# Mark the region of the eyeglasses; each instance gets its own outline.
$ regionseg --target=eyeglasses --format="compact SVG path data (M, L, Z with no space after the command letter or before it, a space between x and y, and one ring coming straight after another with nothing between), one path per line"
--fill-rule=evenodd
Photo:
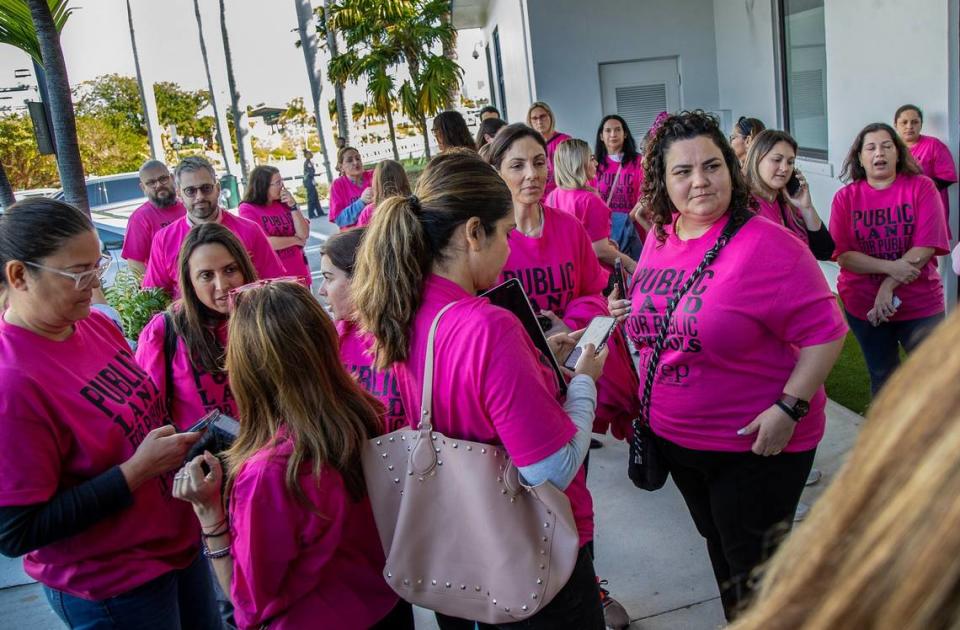
M233 311L236 306L238 297L243 293L269 285L279 283L296 283L306 286L305 278L298 276L286 276L275 278L259 280L228 290L228 298L229 310Z
M202 193L203 196L207 196L213 192L215 188L215 184L206 183L200 186L191 186L183 188L182 192L186 197L191 198L195 197L198 192Z
M153 179L142 182L144 186L149 188L153 188L159 185L167 185L171 180L171 175L164 175Z
M78 273L66 271L27 261L24 264L46 271L70 278L74 280L75 290L84 290L90 287L93 283L94 277L98 281L100 281L112 264L113 260L110 256L101 256L94 269Z

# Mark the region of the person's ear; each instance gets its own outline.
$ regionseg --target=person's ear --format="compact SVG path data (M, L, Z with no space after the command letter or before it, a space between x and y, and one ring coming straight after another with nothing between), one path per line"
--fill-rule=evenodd
M465 234L467 245L470 251L479 251L482 249L484 240L484 231L479 217L471 217L465 224Z
M22 262L18 260L10 260L5 265L3 271L7 280L7 286L15 290L23 290L26 286L26 265Z

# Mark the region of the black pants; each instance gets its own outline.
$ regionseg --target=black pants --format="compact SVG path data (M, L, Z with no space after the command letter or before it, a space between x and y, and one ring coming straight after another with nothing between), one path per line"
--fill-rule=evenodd
M527 620L498 625L477 624L479 630L507 629L552 630L604 630L605 626L603 612L595 573L592 560L586 546L580 549L574 570L567 583L547 606ZM435 613L440 630L473 630L475 622L451 617Z
M814 458L815 450L764 457L748 452L727 452L691 450L658 437L657 444L684 499L699 533L705 538L726 618L730 621L751 593L751 572L772 554L789 529Z

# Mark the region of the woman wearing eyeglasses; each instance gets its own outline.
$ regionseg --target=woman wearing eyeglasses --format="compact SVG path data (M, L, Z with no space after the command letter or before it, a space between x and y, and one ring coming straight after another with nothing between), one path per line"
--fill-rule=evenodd
M25 554L24 570L41 584L53 611L71 628L219 628L207 564L198 556L198 530L189 509L171 497L173 473L199 435L180 432L165 423L164 398L149 375L138 366L120 329L107 317L89 307L104 270L96 232L89 218L73 207L52 199L31 199L12 205L0 220L0 277L8 305L0 320L0 552L11 557Z
M239 240L226 228L218 224L203 224L192 229L183 243L179 258L179 283L183 290L181 297L164 312L156 315L140 333L136 354L137 362L149 373L169 404L170 417L179 430L186 430L213 409L237 418L236 405L223 364L229 309L229 291L254 281L257 277L251 261ZM168 357L168 348L174 350Z
M295 199L285 187L279 170L274 167L262 165L254 168L249 177L249 183L244 198L238 209L239 215L260 225L284 267L285 274L305 278L308 286L313 281L304 251L304 245L309 237L310 225L299 209Z

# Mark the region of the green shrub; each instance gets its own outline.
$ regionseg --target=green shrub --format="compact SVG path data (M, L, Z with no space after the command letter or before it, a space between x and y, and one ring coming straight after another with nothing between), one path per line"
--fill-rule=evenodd
M117 272L112 285L105 288L104 291L108 304L119 312L124 331L127 338L136 340L142 330L155 314L165 309L172 302L166 292L158 288L141 289L140 285L142 277L129 268L124 268Z

